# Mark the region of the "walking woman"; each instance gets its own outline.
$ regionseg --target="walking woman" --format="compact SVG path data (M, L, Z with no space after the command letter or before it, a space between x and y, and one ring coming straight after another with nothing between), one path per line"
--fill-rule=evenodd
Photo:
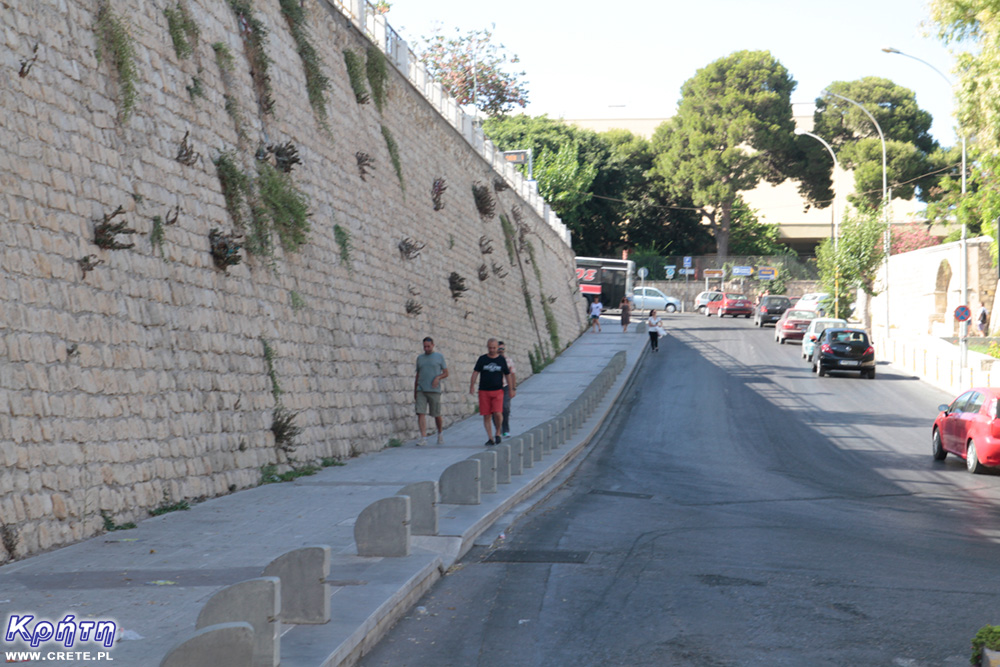
M653 352L658 352L658 343L660 328L661 318L658 317L655 310L651 310L646 323L650 339L650 344Z
M627 297L623 297L620 304L621 316L621 322L623 329L623 333L627 333L627 330L630 323L631 305Z

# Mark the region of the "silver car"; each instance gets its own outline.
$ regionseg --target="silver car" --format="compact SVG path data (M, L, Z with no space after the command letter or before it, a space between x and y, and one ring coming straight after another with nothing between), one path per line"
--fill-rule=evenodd
M658 289L650 287L640 287L635 289L632 298L633 306L637 313L650 310L664 311L670 313L678 311L681 306L680 300L666 295Z
M811 360L816 343L826 328L835 327L848 327L846 320L834 318L816 318L811 321L803 336L801 350L801 355L804 360Z
M696 311L703 314L705 310L706 305L717 298L721 298L721 292L713 290L705 291L698 294L695 299L694 306Z

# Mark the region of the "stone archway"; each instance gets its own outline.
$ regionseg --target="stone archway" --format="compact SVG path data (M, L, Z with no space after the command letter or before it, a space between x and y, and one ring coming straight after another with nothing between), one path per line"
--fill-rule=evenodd
M947 321L948 307L948 292L953 273L950 264L947 259L943 259L939 264L935 281L934 294L934 311L930 318L928 333L933 334L934 325L937 323L943 323Z

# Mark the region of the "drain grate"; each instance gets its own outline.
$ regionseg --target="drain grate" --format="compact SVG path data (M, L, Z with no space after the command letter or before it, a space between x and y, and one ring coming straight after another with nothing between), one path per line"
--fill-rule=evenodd
M588 493L598 495L603 495L632 498L641 499L651 499L653 494L644 494L607 490L593 489Z
M583 564L587 562L591 552L583 551L553 550L532 550L500 549L492 552L485 558L483 562L518 563L556 563Z

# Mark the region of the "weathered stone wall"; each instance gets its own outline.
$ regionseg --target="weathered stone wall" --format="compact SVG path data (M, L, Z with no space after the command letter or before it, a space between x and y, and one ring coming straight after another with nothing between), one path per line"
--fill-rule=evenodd
M308 103L302 62L278 2L256 0L255 13L267 30L274 114L260 114L237 19L227 0L184 0L201 33L188 60L176 56L163 10L178 1L109 0L108 5L127 20L134 38L138 101L132 117L121 121L120 82L107 53L98 61L94 27L101 0L39 0L0 3L0 269L0 562L97 534L107 519L116 524L143 519L156 506L236 491L257 484L265 464L296 465L381 449L391 439L413 437L412 380L421 338L431 334L452 369L443 404L448 422L469 415L475 407L465 384L489 334L504 337L523 377L531 375L527 352L551 347L545 309L563 347L583 328L571 250L556 228L511 189L496 194L498 211L512 220L517 206L528 234L510 262L500 220L481 220L470 191L477 180L492 186L497 172L391 64L384 111L356 102L345 67L344 48L364 56L370 42L328 4L305 0L311 35L329 79L327 129ZM291 177L311 202L310 240L297 253L276 252L273 260L250 257L223 273L210 255L209 230L235 231L212 159L229 151L252 173L257 146L291 141L302 156ZM121 205L125 214L114 218L137 230L131 249L103 250L94 245L95 223ZM270 427L277 399L296 415L298 448L289 453L277 447ZM150 242L154 216L165 217L178 206L178 222L165 227L161 254ZM221 41L236 58L227 83L211 47ZM393 168L381 126L388 128L398 145L402 185ZM406 236L426 245L415 260L403 259L397 246ZM435 212L429 191L435 178L445 178L444 209ZM199 158L188 166L175 159L186 133ZM469 291L455 300L448 288L452 271L463 276ZM334 225L350 234L350 263L343 261ZM372 155L375 169L362 180L355 153ZM78 261L88 256L101 263L85 274ZM239 108L244 137L226 106ZM422 310L408 315L404 305L412 299ZM485 282L476 276L483 262L490 268ZM509 274L502 279L491 270L493 262ZM189 94L199 79L204 96ZM274 354L270 365L265 358L265 341ZM493 251L481 254L481 238Z

